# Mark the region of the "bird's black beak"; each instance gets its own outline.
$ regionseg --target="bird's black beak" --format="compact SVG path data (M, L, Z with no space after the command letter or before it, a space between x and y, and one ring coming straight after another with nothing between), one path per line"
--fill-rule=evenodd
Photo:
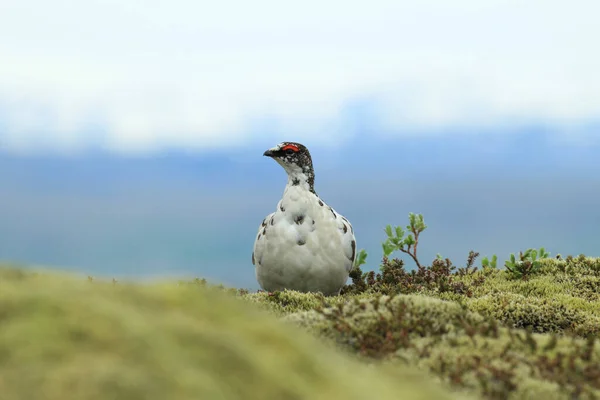
M263 155L264 156L272 157L275 156L275 152L271 149L270 149L266 151L265 151Z

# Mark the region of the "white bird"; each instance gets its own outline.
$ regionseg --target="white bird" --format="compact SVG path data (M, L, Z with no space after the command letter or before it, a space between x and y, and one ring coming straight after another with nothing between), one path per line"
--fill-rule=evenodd
M314 172L310 153L304 145L292 142L284 142L264 152L264 156L272 157L287 171L288 179L282 198L277 205L276 211L268 215L262 222L257 234L252 255L257 281L264 290L271 292L285 289L303 292L320 292L325 295L337 295L345 284L353 266L356 254L356 242L352 226L348 220L319 198L314 188Z

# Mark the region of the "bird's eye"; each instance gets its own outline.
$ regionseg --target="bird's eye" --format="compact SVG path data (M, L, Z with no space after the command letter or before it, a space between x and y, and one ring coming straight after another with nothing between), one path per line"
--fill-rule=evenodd
M287 155L290 155L294 154L294 151L291 149L287 149L286 152Z

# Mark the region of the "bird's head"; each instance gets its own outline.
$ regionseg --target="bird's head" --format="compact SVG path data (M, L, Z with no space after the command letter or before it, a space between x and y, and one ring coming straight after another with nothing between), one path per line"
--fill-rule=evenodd
M283 167L287 173L290 181L294 186L305 182L310 190L314 192L314 173L311 156L308 150L304 145L294 142L283 142L264 152L264 156L271 157Z

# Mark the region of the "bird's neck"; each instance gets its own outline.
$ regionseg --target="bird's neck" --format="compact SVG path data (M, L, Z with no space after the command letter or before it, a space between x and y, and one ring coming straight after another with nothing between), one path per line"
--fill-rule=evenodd
M312 168L306 168L290 171L288 171L288 180L286 189L289 188L296 188L306 190L315 194L314 185L314 173Z

